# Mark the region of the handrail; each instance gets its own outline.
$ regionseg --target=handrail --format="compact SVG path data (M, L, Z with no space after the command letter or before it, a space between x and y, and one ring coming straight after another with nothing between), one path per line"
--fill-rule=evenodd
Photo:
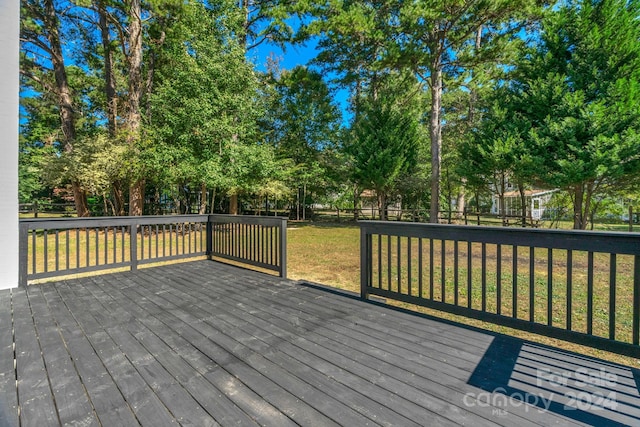
M640 234L633 233L527 229L372 221L361 221L361 297L376 295L596 347L637 357L640 347Z
M181 259L203 257L230 260L275 271L286 278L286 218L220 215L208 215L142 216L129 217L60 218L20 219L20 284L25 285L32 279L58 277L71 274L120 268L137 269L138 265ZM253 246L250 251L227 253L221 245L228 240ZM258 234L262 239L255 239Z

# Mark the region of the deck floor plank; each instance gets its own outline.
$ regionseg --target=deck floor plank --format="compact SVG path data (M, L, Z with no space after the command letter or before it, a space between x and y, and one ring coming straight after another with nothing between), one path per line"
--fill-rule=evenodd
M42 292L52 310L61 332L67 348L74 362L78 374L82 380L100 423L104 425L139 425L140 423L106 368L100 354L92 345L73 315L65 304L57 289L64 284L57 284L57 286L42 286ZM55 311L52 307L58 307Z
M352 390L366 390L366 394L370 399L374 399L382 405L389 405L390 409L394 407L408 416L420 419L427 417L435 424L439 420L446 421L439 415L448 411L429 412L418 404L411 405L409 400L405 398L398 398L397 390L385 390L379 386L381 380L377 379L375 387L367 387L372 385L370 375L359 376L334 365L329 364L328 369L325 365L325 374L330 373L332 378L338 378L344 383L351 385ZM260 323L268 328L260 331L258 325L242 326L245 330L249 331L249 336L262 337L254 342L255 350L278 355L283 358L295 361L301 357L308 362L309 358L313 358L313 353L296 348L298 353L308 353L300 357L300 354L290 355L278 352L269 352L270 346L289 341L295 341L300 336L300 330L289 332L285 330L289 324L304 322L308 320L297 318L289 323L282 323L282 319L272 315ZM205 311L208 304L210 312L206 312L202 315L206 317L217 312L217 318L222 318L221 313L229 313L227 322L237 325L245 325L249 324L245 319L259 316L258 310L264 310L271 311L268 306L252 305L249 301L242 302L238 300L237 304L249 304L252 308L251 312L238 313L232 318L231 313L233 305L227 303L232 290L225 293L224 304L216 304L215 300L207 300L206 294L201 294L192 301L194 305L203 305ZM312 327L305 336L305 340L313 340L312 330L316 330L335 320L335 318L328 317L321 319L317 319ZM352 356L356 349L347 346L343 351ZM323 360L316 358L315 366L320 366ZM334 350L337 342L325 346ZM354 377L349 381L345 378L346 374ZM282 361L282 366L289 366L286 361ZM265 340L260 347L259 340ZM308 372L304 372L304 376L309 376ZM273 334L280 329L280 334ZM180 282L177 279L174 283ZM206 303L198 301L208 301Z
M193 307L189 304L189 310L175 310L176 305L163 297L144 292L148 299L164 309L162 313L165 324L173 324L174 330L190 341L202 343L200 349L225 368L229 368L240 380L266 399L274 399L273 405L290 415L294 413L299 419L294 421L309 425L337 425L336 421L330 418L337 418L346 423L353 421L350 425L365 425L367 421L345 410L344 405L327 395L322 395L316 390L294 377L286 371L269 362L247 346L246 342L238 341L233 337L225 334L204 319L191 314ZM320 406L324 411L315 408L314 404ZM280 404L274 403L277 398Z
M59 330L42 294L40 288L34 287L29 290L28 296L33 313L44 359L46 364L47 372L57 407L59 417L61 424L79 423L84 426L97 426L99 422L81 380L76 371L71 358L66 349Z
M162 347L159 337L166 342L167 346L176 354L181 355L182 359L175 360L175 356L169 364L175 366L179 365L181 374L177 374L180 381L199 385L205 392L196 393L201 397L216 393L227 393L232 400L249 415L262 425L276 425L280 426L295 425L288 417L268 403L261 397L225 370L173 330L160 320L154 317L139 316L139 321L157 336L147 335L144 343ZM142 308L149 312L162 313L162 310L155 310L148 304L144 304L144 308L135 304L139 299L122 298L117 301L120 303L125 302L126 307L134 311L138 311ZM214 411L219 412L220 404L213 407ZM204 382L210 381L208 388ZM212 391L206 392L207 388Z
M419 402L438 402L447 406L450 402L458 402L460 407L452 409L449 405L438 413L454 414L458 410L471 412L481 416L491 417L492 413L491 408L474 407L470 408L463 407L464 401L458 396L472 390L471 386L460 386L460 379L468 377L469 368L465 371L447 364L447 358L443 361L431 358L425 358L419 347L416 352L402 348L406 343L397 343L397 334L389 334L386 338L363 335L356 336L362 328L355 324L349 322L338 332L332 331L333 325L347 320L336 317L329 317L323 320L310 320L313 316L303 312L300 300L289 301L288 295L283 294L273 299L271 291L255 290L264 297L258 300L270 301L266 314L260 314L258 310L264 310L265 305L240 298L236 303L252 308L249 312L238 316L237 322L241 322L243 318L263 318L262 325L268 325L268 331L276 331L278 327L287 328L287 325L308 323L306 330L314 332L309 335L304 335L304 339L314 345L318 345L325 350L337 354L339 366L343 366L344 361L355 357L359 360L366 361L365 365L372 366L391 377L390 381L396 385L388 391L394 394L403 389L396 381L421 389L426 380L432 383L428 390L429 398ZM555 416L542 416L536 423L523 418L518 419L519 425L532 425L545 424L545 418L553 423ZM284 316L286 321L273 314L275 306L298 308L292 316L287 316L287 311L280 310L280 316ZM238 289L229 288L229 282L225 282L225 303ZM300 339L300 330L293 330L285 339L295 342ZM527 416L525 410L512 408L513 415ZM230 304L216 306L215 311L230 310ZM197 299L201 301L206 300L206 295L200 292ZM427 415L423 412L411 415L423 417ZM381 399L392 406L393 400ZM171 285L179 284L180 279L175 279ZM358 319L364 310L358 310ZM372 377L362 373L364 379ZM216 305L213 299L209 304ZM359 383L356 388L364 387ZM321 366L319 360L316 365ZM418 359L421 363L415 363ZM477 423L481 421L473 419Z
M640 425L640 371L627 367L421 315L359 299L318 285L301 283L210 261L198 261L70 280L0 292L0 427L61 424L142 426L293 425L320 426L515 425L529 427L559 425ZM571 393L581 393L590 399L610 392L611 400L601 405L570 402ZM613 375L611 382L582 384L585 374L597 379L600 374ZM16 347L18 384L13 366L14 342ZM522 401L522 397L548 396L539 401ZM521 400L508 400L519 393ZM568 374L566 381L556 379Z
M451 383L445 369L445 374L432 370L426 373L414 370L410 372L404 369L399 369L393 362L405 365L410 363L403 355L390 358L392 363L385 363L368 356L362 352L362 346L373 348L374 355L381 350L377 347L371 346L366 342L359 342L348 336L352 331L347 329L341 334L335 334L329 338L322 336L314 340L312 335L305 335L305 339L321 345L329 351L338 352L347 359L353 358L356 353L358 359L366 359L372 367L376 364L385 364L380 370L391 377L390 381L399 380L402 384L415 385L419 388L424 384L420 381L434 381L429 390L430 397L422 399L418 402L427 402L431 404L439 403L446 406L436 411L432 406L430 415L424 410L404 408L411 417L422 418L430 417L433 424L440 414L448 413L451 417L457 412L461 413L460 417L464 418L468 408L452 407L449 402L459 401L461 407L464 402L458 398L460 394L458 390L443 387L434 380L434 376L440 375L441 381L445 384ZM240 325L244 320L260 317L259 310L273 311L276 306L287 307L289 293L279 294L277 299L269 296L272 292L264 290L264 286L255 291L265 295L257 301L267 301L271 298L269 305L259 303L240 298L238 292L242 292L242 288L234 287L230 281L225 281L225 285L219 285L226 291L223 305L214 298L207 299L207 293L199 291L195 298L191 297L194 304L203 304L203 300L208 302L204 306L211 305L210 313L203 313L202 317L210 317L212 313L216 313L216 318L221 318L220 313L232 310L233 305L227 302L234 294L238 299L236 304L250 306L252 310L239 315L230 322ZM308 330L320 335L324 335L324 330L327 326L336 322L337 317L333 314L329 314L321 320L316 319ZM290 308L295 311L294 319L290 320L289 324L299 324L309 321L310 315L301 311L303 301L294 301ZM273 316L263 319L262 325L268 325L261 335L271 335L280 326L286 328L287 324L278 323L282 319ZM170 292L183 282L183 286L192 279L188 277L182 276L171 281L172 287L166 290ZM491 417L491 408L471 408L470 412L480 415ZM392 407L399 404L392 399L380 397L378 401L383 405L388 404ZM295 341L300 334L300 330L295 330L288 336L284 337L285 340ZM386 391L394 396L405 387L395 383L396 387ZM521 417L518 422L522 425L538 425ZM361 383L352 386L357 389L361 389L366 386ZM378 339L374 339L369 342L376 342L376 346L384 342ZM407 397L410 393L405 393L402 403L406 405ZM371 379L370 375L365 374L359 379ZM282 341L283 337L274 337L274 342ZM179 297L189 299L189 295L182 293ZM376 387L373 393L380 393L381 387ZM480 419L474 419L474 423L482 423ZM265 351L269 348L257 348L255 349ZM377 380L377 385L379 386L381 380ZM255 327L250 329L255 333ZM416 353L411 353L412 359ZM318 366L322 361L316 361ZM515 408L516 413L521 412ZM467 387L468 392L472 387ZM363 311L357 311L359 315ZM345 339L341 343L339 339ZM409 395L409 399L415 397ZM461 422L459 418L455 422ZM280 310L286 314L288 312ZM333 342L327 340L333 339Z
M24 290L17 290L13 295L13 318L15 334L15 346L17 377L18 397L20 408L21 426L26 427L31 426L56 425L60 423L48 375L42 355L39 341L27 295Z
M274 335L265 330L261 330L244 320L247 316L234 317L230 315L225 315L225 309L219 305L213 305L209 307L205 305L204 309L209 308L213 311L203 311L203 317L209 318L216 312L216 318L223 321L215 323L236 336L244 335L248 345L267 359L290 372L300 379L314 385L329 396L333 396L338 401L351 404L350 407L377 423L385 425L395 425L399 422L403 425L412 425L412 421L399 413L390 410L376 411L371 411L371 395L366 396L355 390L344 386L330 377L324 375L317 371L313 372L310 367L299 362L295 359L271 348L281 342L282 338L276 338L272 344L266 341ZM196 299L191 299L194 306L201 306ZM187 298L187 294L179 293L176 297ZM201 300L206 301L205 294ZM433 414L434 418L438 418L437 414ZM224 323L228 324L225 328Z
M18 290L4 290L0 292L0 427L16 427L19 425L18 412L18 406L16 384L16 374L14 366L13 330L12 309L12 292L21 292Z

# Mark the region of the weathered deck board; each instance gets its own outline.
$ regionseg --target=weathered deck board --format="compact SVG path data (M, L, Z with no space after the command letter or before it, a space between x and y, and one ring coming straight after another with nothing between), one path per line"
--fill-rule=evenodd
M326 364L324 359L316 357L310 366L330 369L335 366L351 366L354 356L368 366L376 366L385 374L380 375L356 363L350 371L341 370L341 381L345 381L345 375L351 375L349 384L356 390L367 390L366 379L376 375L376 387L366 395L409 416L423 417L425 409L450 417L452 421L461 422L456 418L459 408L447 402L456 401L461 391L441 386L450 384L451 369L445 362L437 369L430 369L425 374L425 368L437 360L424 358L422 354L407 350L396 352L397 345L388 345L386 341L394 341L395 336L387 335L379 339L359 332L363 329L345 320L349 312L334 311L326 305L319 304L307 305L308 298L288 300L291 292L279 294L277 298L272 298L273 289L262 288L253 291L262 295L262 300L271 302L262 321L256 324L267 328L262 333L258 332L262 336L287 329L287 325L295 324L299 326L307 323L305 338L301 339L299 329L284 335L284 339L293 343L298 347L293 347L294 357L299 357L296 353L302 351L306 357L312 357L319 352L327 352L322 356L333 363ZM250 311L240 314L232 321L235 325L242 323L244 318L251 319L260 318L265 304L253 304L237 295L238 290L231 287L226 294L230 297L236 293L237 305L252 307ZM193 304L204 304L217 313L228 311L230 305L223 306L212 300L208 302L206 294L200 294ZM273 312L274 306L289 307L296 313L295 318L283 323ZM491 418L491 408L471 408L471 412ZM344 322L347 326L335 332L328 329L331 325ZM432 382L427 396L421 391L425 381ZM174 282L168 292L178 289L181 279ZM517 419L518 425L530 425L526 418ZM485 421L478 417L473 422L481 426ZM435 423L441 416L435 415L430 422ZM419 367L407 367L417 360ZM400 362L406 367L400 369L395 363ZM304 311L316 312L315 316ZM275 341L283 339L275 336ZM288 312L280 310L282 315ZM363 312L358 312L358 319Z
M204 426L227 425L386 425L625 425L640 425L640 371L630 368L358 300L320 288L207 261L200 261L47 284L0 292L0 427L18 425L18 405L22 425L183 425ZM18 385L13 362L14 324Z
M18 413L18 407L16 385L16 375L14 367L13 331L12 316L12 291L0 292L0 426L15 427L19 426Z

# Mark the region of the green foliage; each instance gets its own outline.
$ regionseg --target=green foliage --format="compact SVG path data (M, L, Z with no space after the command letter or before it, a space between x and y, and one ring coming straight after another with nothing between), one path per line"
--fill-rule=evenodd
M249 63L245 60L243 48L237 43L232 32L220 24L214 12L197 3L185 5L182 16L168 31L157 74L157 86L151 100L151 144L143 155L160 181L166 185L175 182L200 184L227 189L244 189L252 187L256 178L265 175L258 169L258 162L266 158L265 147L252 147L256 140L256 123L263 110L257 99L258 81Z
M527 140L532 148L537 180L551 188L557 187L568 191L573 201L575 228L585 228L595 206L595 196L602 191L611 191L632 176L640 173L640 27L637 23L640 12L640 3L635 1L604 0L577 4L569 3L549 13L542 26L542 38L539 44L526 52L511 88L514 99L520 101L513 105L512 112L525 120L530 128Z

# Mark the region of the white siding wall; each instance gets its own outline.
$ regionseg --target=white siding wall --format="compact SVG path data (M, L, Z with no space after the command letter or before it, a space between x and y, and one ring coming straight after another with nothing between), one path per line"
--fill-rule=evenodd
M18 166L19 80L19 0L0 0L0 289L12 288L18 285Z

